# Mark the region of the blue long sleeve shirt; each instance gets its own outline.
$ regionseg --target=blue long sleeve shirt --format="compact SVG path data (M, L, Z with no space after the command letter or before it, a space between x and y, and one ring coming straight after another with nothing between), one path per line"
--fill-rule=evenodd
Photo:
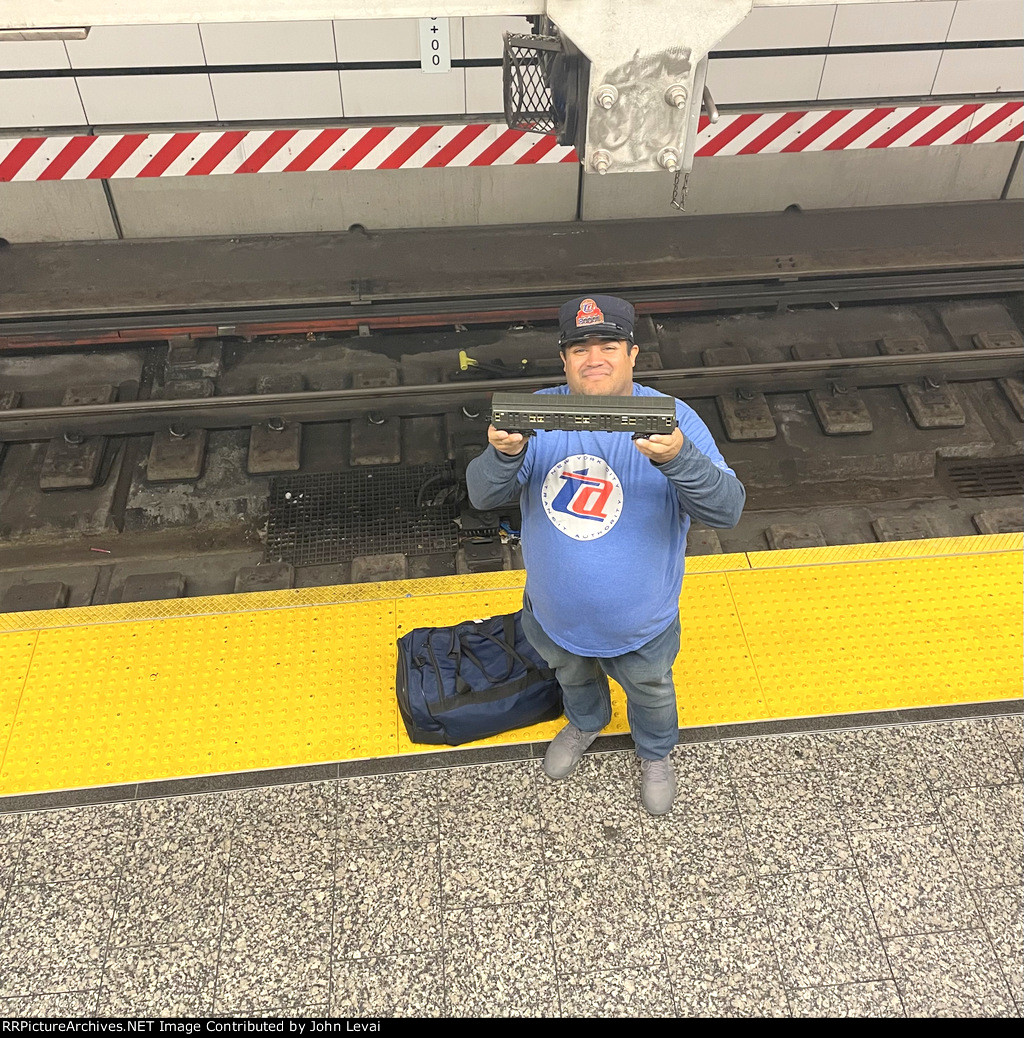
M673 460L657 466L636 449L628 432L538 431L519 455L510 458L490 446L467 467L467 484L472 505L486 511L518 499L522 514L522 545L527 574L526 590L534 616L548 635L560 646L583 657L613 657L639 648L665 630L675 620L682 586L686 537L691 517L720 529L736 526L745 500L744 487L725 462L705 424L688 405L676 399L676 413L685 443ZM634 383L634 396L663 396L653 389ZM568 385L539 392L568 395Z

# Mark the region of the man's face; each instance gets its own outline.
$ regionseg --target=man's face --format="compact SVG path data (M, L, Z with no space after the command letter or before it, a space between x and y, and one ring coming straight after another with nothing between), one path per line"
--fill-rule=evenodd
M616 395L631 396L633 392L632 377L638 348L623 340L613 341L592 338L572 344L563 349L562 356L566 379L571 393L590 395Z

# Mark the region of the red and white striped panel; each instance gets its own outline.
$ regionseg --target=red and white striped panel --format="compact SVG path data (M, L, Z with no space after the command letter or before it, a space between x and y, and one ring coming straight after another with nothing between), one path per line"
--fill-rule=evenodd
M496 124L472 124L285 130L246 130L9 138L0 140L0 181L21 181L196 176L219 174L425 168L577 162L575 149L559 146L554 137L522 133ZM714 126L702 117L696 150L697 157L1019 141L1024 129L1024 101L1001 103L819 110L724 115Z
M723 116L713 127L704 116L701 120L695 153L697 157L905 147L1020 141L1024 130L1024 101L1010 101L1002 103L911 106L740 114Z
M31 138L0 140L0 181L19 181L191 176L217 174L391 169L577 162L575 149L559 146L553 136L540 136L507 129L504 125L480 124L472 125L391 126L325 129L228 131Z

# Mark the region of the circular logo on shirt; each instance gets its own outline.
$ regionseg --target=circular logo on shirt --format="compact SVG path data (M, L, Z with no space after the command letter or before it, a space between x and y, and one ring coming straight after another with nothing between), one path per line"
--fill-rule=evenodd
M541 495L546 514L557 529L571 538L583 541L596 539L607 533L616 523L621 513L623 502L623 493L620 481L605 459L589 455L582 454L569 457L553 466L544 479Z

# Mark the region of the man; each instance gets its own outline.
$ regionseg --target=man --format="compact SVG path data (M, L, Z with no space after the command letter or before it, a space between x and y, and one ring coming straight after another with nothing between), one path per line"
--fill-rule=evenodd
M523 614L524 634L555 671L562 690L568 724L554 737L542 767L552 780L566 778L611 718L609 676L626 690L628 719L641 766L641 799L647 811L658 816L671 810L676 783L669 755L678 739L678 720L672 672L680 641L679 606L687 531L692 517L719 529L736 526L745 500L745 489L720 454L707 427L689 406L676 400L678 427L672 433L633 440L628 432L539 431L532 437L488 427L489 448L469 464L466 483L475 508L488 511L520 496L523 553L527 572ZM612 296L594 295L571 299L560 308L560 348L567 384L540 393L596 395L662 396L632 380L638 348L634 343L634 309L628 302ZM688 626L699 630L699 617Z

